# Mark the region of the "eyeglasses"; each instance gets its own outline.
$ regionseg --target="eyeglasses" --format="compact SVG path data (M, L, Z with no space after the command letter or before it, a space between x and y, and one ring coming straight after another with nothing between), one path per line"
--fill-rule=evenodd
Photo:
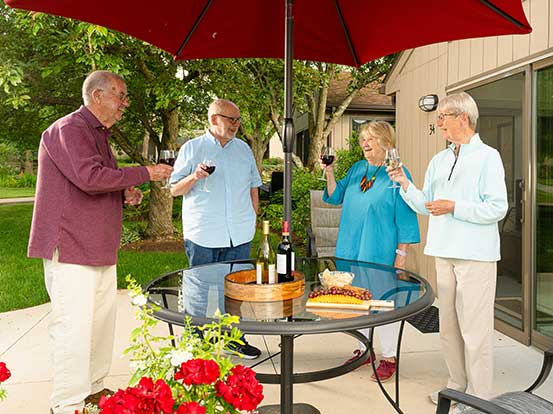
M459 114L454 112L455 113L440 113L437 115L437 119L441 121L444 121L445 118L449 116L453 116L457 117Z
M235 124L241 122L241 117L233 117L221 114L216 114L214 115L220 116L224 118L229 120L232 124Z

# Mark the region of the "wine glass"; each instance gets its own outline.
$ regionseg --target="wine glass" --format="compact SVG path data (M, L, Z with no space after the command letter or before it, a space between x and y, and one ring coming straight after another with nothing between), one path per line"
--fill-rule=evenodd
M160 152L159 159L159 163L168 165L172 167L174 166L175 160L175 151L173 150L161 150ZM164 184L161 188L165 189L169 189L170 185L169 178L167 178L164 183Z
M335 159L335 152L333 148L329 146L323 146L321 153L321 160L323 164L327 167L333 163ZM326 181L325 172L326 172L326 168L324 168L320 180L325 181Z
M400 157L397 149L395 148L390 148L386 150L386 155L384 163L385 163L386 167L390 168L395 169L399 168L401 165ZM400 188L400 184L394 181L392 185L387 188Z
M202 162L203 166L202 169L210 175L214 172L216 168L216 164L214 160L205 158ZM211 192L210 191L207 186L207 184L209 176L205 178L203 187L201 191L207 192Z

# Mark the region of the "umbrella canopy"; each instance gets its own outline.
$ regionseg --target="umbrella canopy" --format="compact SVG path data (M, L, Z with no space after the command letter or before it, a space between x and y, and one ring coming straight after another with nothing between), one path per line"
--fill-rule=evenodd
M295 136L292 118L292 58L358 66L375 59L398 51L438 42L477 37L510 34L525 34L531 31L522 8L521 0L468 0L454 2L439 0L414 1L410 0L244 0L158 0L154 3L150 0L4 0L12 7L69 17L117 30L148 42L172 54L178 59L259 57L270 58L285 58L285 119L282 136L285 156L284 187L284 219L291 222L291 153Z
M520 0L495 0L491 1L467 0L456 2L437 0L414 1L410 0L296 0L293 4L294 33L293 50L294 58L356 66L395 52L427 44L456 39L518 33L529 33L531 29L525 17ZM154 2L147 0L5 0L9 6L68 17L100 25L126 33L150 43L174 55L178 59L229 58L252 57L280 58L284 57L285 0L158 0Z

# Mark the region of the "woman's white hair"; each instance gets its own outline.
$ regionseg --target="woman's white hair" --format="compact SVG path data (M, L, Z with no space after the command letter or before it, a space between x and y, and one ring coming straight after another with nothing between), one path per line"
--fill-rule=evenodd
M476 129L479 113L477 105L473 98L467 92L462 92L446 96L441 99L438 105L438 110L443 113L452 112L459 115L463 113L467 114L470 128L474 130Z

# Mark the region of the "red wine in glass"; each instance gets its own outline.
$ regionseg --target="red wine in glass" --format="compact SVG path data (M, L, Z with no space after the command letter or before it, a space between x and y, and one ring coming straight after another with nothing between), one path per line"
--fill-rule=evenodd
M172 167L174 165L175 161L175 157L176 155L174 150L161 150L159 156L159 163L168 165ZM170 187L169 179L167 179L162 187L164 189L169 189Z
M335 153L333 148L331 147L325 146L322 148L321 155L321 162L325 165L323 166L327 167L333 163L335 159ZM325 169L323 169L322 175L320 179L320 180L325 181L326 181L325 173Z
M202 168L205 171L209 174L211 175L215 170L216 168L217 167L213 165L211 166L206 166Z
M323 164L327 165L325 166L331 165L334 161L334 155L323 155L321 159L322 159Z
M173 165L174 167L175 159L176 158L169 158L165 159L161 159L160 158L159 163L168 165L172 167Z
M216 164L213 160L209 159L204 159L202 163L203 164L202 169L210 175L214 172L216 168ZM204 183L202 191L206 192L210 192L210 191L207 186L208 178L210 177L206 177Z

